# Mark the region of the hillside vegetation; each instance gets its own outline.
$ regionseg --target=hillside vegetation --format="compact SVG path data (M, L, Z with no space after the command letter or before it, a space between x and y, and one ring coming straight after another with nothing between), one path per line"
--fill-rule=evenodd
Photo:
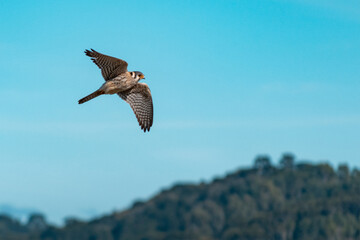
M274 240L345 240L360 239L360 172L356 169L351 170L345 165L340 165L336 170L326 163L322 164L294 163L294 156L286 153L281 160L279 166L273 166L268 156L260 156L255 159L253 168L238 170L222 178L218 178L209 183L191 184L179 184L161 192L151 199L145 202L138 201L128 210L111 214L88 222L83 222L76 219L67 219L65 227L61 228L47 225L42 215L34 215L27 224L22 224L15 220L5 216L0 216L0 235L2 240L28 240L160 240L261 240L265 239Z

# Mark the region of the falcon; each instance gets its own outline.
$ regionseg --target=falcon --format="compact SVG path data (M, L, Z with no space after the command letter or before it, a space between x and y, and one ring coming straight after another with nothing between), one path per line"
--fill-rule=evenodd
M151 93L147 84L138 82L146 77L139 71L133 71L129 72L127 69L128 64L126 61L113 57L102 54L92 49L90 50L85 50L85 54L90 57L93 62L101 69L101 73L106 82L99 88L99 89L78 101L80 105L94 98L104 94L116 94L130 105L136 117L141 128L144 132L149 131L153 123L153 106Z

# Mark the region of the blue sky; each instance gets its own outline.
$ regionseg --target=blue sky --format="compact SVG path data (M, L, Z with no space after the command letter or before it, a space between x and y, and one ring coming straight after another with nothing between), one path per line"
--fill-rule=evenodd
M270 154L276 163L283 152L293 152L298 158L329 162L335 166L343 162L359 167L360 105L360 2L356 0L293 0L145 1L15 1L0 1L0 182L1 204L9 204L21 208L37 209L45 213L50 221L60 223L62 218L70 215L84 218L126 208L136 199L145 199L176 182L208 180L239 167L250 165L257 154ZM130 107L116 96L102 96L82 105L77 105L77 100L97 89L103 82L100 72L83 52L88 47L100 52L124 59L129 63L129 70L139 70L144 73L153 95L155 115L153 129L145 135L140 129Z

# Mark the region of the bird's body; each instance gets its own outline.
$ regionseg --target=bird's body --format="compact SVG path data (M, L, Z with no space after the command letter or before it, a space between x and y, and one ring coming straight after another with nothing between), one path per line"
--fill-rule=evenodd
M105 93L106 94L114 94L116 93L125 91L135 86L138 82L137 80L132 77L130 72L126 72L110 80L105 82L101 87L100 89L102 89Z
M141 127L144 131L149 131L153 121L153 108L151 92L147 84L138 82L145 77L141 72L136 71L130 72L127 71L127 63L120 59L115 58L99 53L92 49L91 51L87 50L85 52L86 55L92 57L93 62L100 68L105 81L105 82L98 90L79 100L79 104L86 102L98 96L105 94L117 94L124 100L129 103L134 112Z

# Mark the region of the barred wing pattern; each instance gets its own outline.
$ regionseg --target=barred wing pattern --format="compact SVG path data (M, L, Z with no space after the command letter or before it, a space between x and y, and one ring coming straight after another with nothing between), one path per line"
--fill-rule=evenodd
M149 131L153 123L153 106L151 93L149 88L147 84L143 83L138 83L136 86L129 90L117 94L128 103L129 103L131 107L135 114L139 124L144 132Z
M127 69L128 63L120 59L105 55L98 52L92 49L90 50L85 50L85 54L90 57L93 62L101 69L101 72L103 77L106 81L111 79L114 78L122 73L127 72Z

